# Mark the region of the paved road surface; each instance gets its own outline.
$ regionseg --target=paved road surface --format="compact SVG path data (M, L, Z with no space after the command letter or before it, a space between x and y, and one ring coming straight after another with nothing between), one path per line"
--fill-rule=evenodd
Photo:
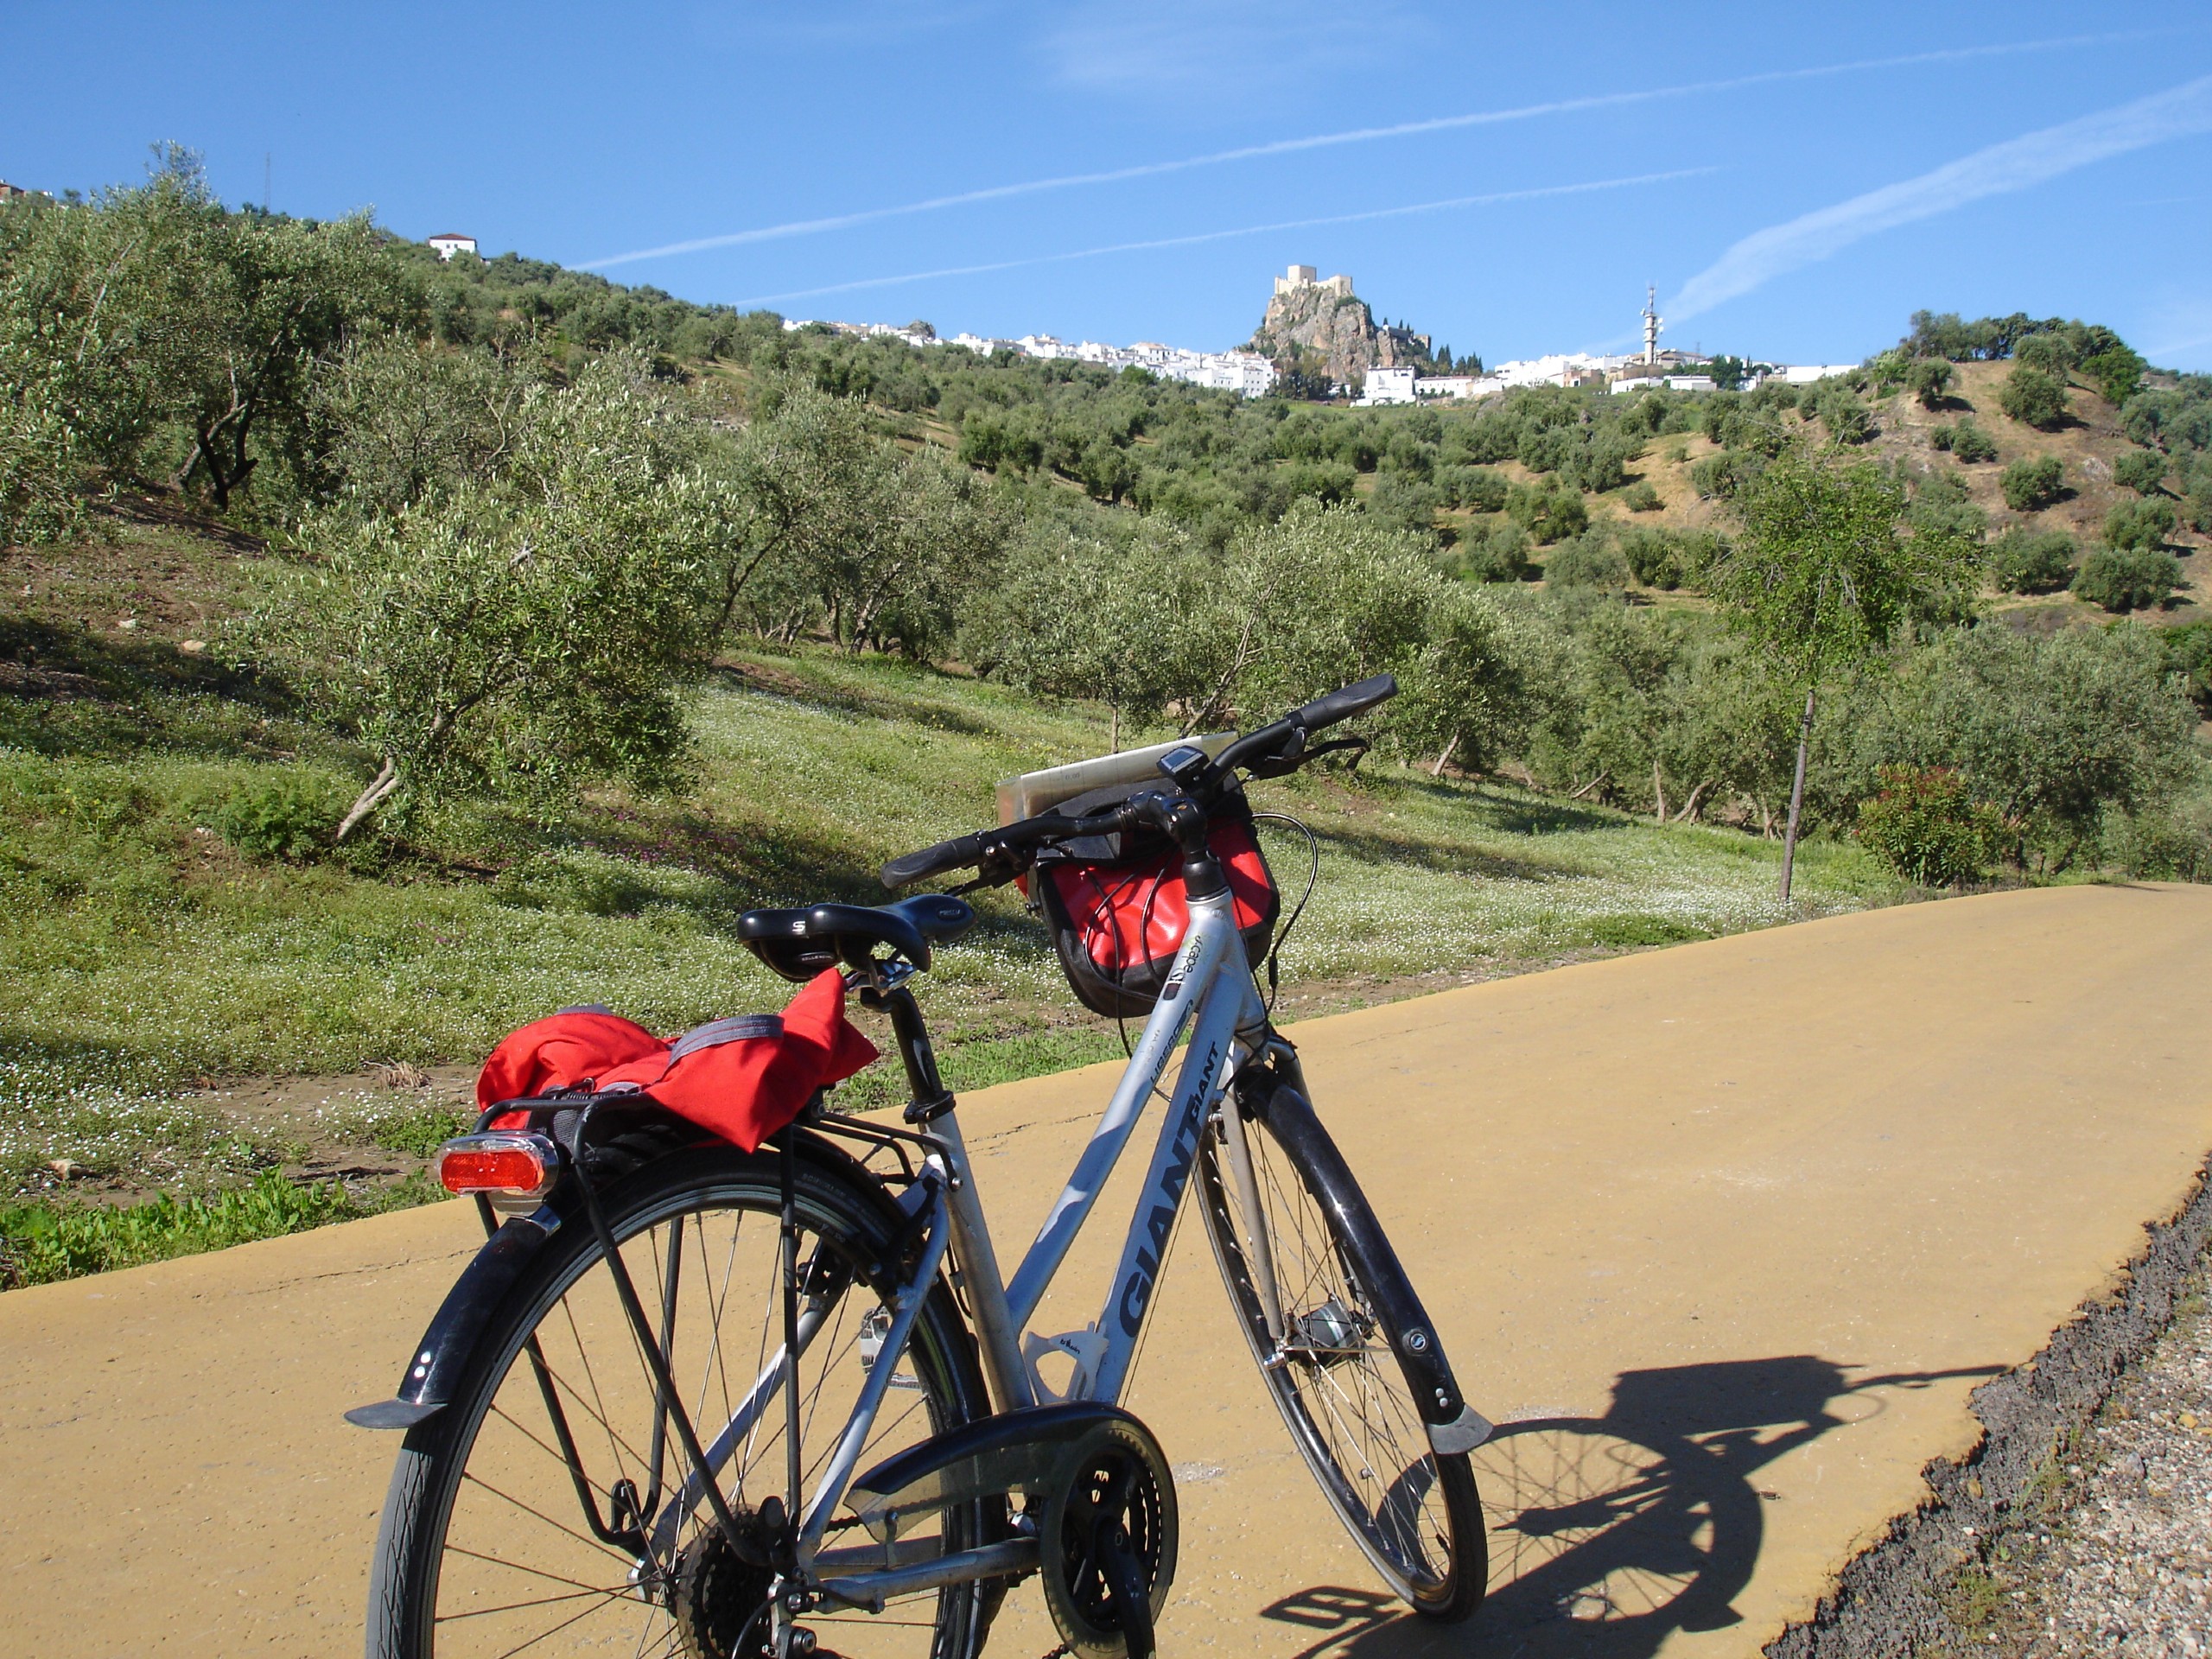
M2023 1361L2139 1248L2142 1227L2177 1209L2212 1142L2212 889L2130 887L2026 892L1883 911L1511 979L1310 1023L1297 1031L1319 1102L1406 1257L1473 1401L1508 1428L1478 1456L1492 1527L1493 1598L1473 1624L1440 1632L1401 1622L1321 1504L1232 1334L1198 1228L1183 1229L1131 1400L1179 1467L1185 1556L1162 1649L1390 1659L1427 1654L1749 1655L1812 1605L1838 1566L1922 1495L1924 1462L1971 1447L1975 1380ZM357 1651L365 1567L393 1440L343 1427L340 1409L387 1394L411 1339L473 1243L470 1212L445 1205L176 1262L0 1297L0 1655L327 1655ZM1027 1239L1108 1083L1096 1068L978 1094L963 1112L1007 1250ZM1017 1593L992 1651L1034 1659L1053 1643L1033 1584ZM1094 1313L1112 1239L1100 1228L1082 1290L1059 1304L1070 1328Z

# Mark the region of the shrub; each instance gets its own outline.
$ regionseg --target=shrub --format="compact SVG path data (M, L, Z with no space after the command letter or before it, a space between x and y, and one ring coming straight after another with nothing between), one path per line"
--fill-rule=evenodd
M1972 419L1962 418L1951 431L1951 450L1961 462L1972 463L1993 460L1997 454L1997 447L1993 439Z
M2091 383L2107 401L2116 405L2123 404L2138 387L2144 372L2148 366L2146 360L2131 348L2116 342L2110 348L2082 359L2078 366L2082 376Z
M1906 374L1906 381L1924 407L1933 410L1942 408L1954 371L1951 363L1942 358L1923 358L1913 361Z
M1676 533L1662 528L1633 525L1624 528L1619 536L1620 550L1634 576L1644 585L1671 592L1694 576L1715 540L1710 532Z
M2000 489L2007 505L2018 512L2041 511L2059 499L2064 493L2063 466L2057 457L2047 456L2018 459L2007 466L2000 477Z
M1525 579L1529 573L1529 537L1520 526L1509 522L1496 524L1482 533L1471 535L1460 543L1457 561L1460 573L1469 579L1484 582L1512 582Z
M1833 439L1840 443L1857 445L1871 442L1877 431L1872 412L1848 387L1838 383L1822 392L1818 402L1818 413Z
M1568 489L1516 486L1509 493L1507 513L1541 543L1548 544L1579 533L1588 525L1588 512L1579 493Z
M238 851L258 858L298 861L311 858L326 847L340 816L340 805L327 791L296 776L286 774L251 785L225 802L216 814L214 827L224 840Z
M2164 550L2114 548L2093 550L2083 561L2071 587L2077 596L2117 615L2160 605L2183 585L2179 563Z
M2212 718L2212 622L2199 622L2165 631L2162 637L2167 671L2181 677L2183 688L2204 717Z
M1456 505L1485 513L1496 513L1504 510L1510 491L1510 481L1502 474L1488 468L1471 467L1460 469L1450 476L1446 485Z
M1958 886L1978 878L1995 856L2003 825L1994 808L1971 798L1959 773L1947 767L1881 767L1879 793L1860 804L1857 831L1859 841L1899 875L1923 887Z
M1639 480L1624 492L1620 499L1628 510L1636 512L1644 512L1660 510L1663 504L1654 486L1647 480Z
M2164 499L2146 499L2114 505L2108 514L2105 526L2106 539L2115 548L2154 549L2162 546L2174 528L2177 518L2172 505Z
M2167 470L2168 463L2166 456L2154 449L2134 449L2122 454L2115 460L2113 469L2114 482L2140 495L2148 495L2158 490Z
M2075 353L2071 342L2065 334L2055 331L2031 334L2022 340L2013 352L2014 363L2044 372L2062 377L2075 365Z
M1999 391L1999 405L2008 416L2022 423L2047 429L2058 426L2067 416L2066 381L2056 375L2025 365L2015 367Z
M1601 527L1560 543L1545 563L1544 575L1548 584L1555 587L1581 587L1616 591L1626 588L1630 580L1630 564Z
M2064 590L2073 580L2074 539L2061 531L2033 531L2018 528L2007 531L1993 544L1992 559L1993 576L2000 590L2024 594L2045 594Z
M1734 496L1744 486L1756 479L1764 469L1760 457L1745 451L1725 450L1702 458L1690 467L1690 482L1700 496L1707 499L1726 499Z

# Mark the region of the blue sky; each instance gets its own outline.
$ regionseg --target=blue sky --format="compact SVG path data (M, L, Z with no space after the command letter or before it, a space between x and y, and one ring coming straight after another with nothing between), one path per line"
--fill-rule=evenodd
M403 235L465 230L492 252L513 249L704 301L766 303L788 315L1217 347L1240 343L1260 316L1273 272L1294 261L1349 272L1377 313L1490 359L1628 344L1648 280L1658 284L1669 343L1793 361L1852 361L1897 338L1915 308L2075 315L2111 324L2160 364L2212 370L2212 19L2201 5L1525 6L1172 0L1052 5L823 0L810 4L303 5L14 0L0 118L0 178L55 191L135 180L156 139L196 147L226 200L260 200L265 158L277 208L321 217L365 207Z

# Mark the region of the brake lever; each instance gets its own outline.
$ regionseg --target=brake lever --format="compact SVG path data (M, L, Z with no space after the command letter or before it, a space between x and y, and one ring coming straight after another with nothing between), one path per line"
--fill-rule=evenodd
M1335 752L1353 751L1348 769L1356 770L1358 761L1372 747L1367 739L1354 735L1333 740L1308 748L1301 745L1296 752L1252 762L1245 768L1251 777L1265 779L1287 776L1321 757Z

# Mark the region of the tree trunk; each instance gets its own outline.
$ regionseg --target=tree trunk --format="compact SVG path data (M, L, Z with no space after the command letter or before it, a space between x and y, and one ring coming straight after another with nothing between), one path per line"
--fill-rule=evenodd
M1119 708L1117 702L1109 702L1109 753L1120 753L1119 740Z
M341 821L335 833L334 841L342 842L354 829L397 790L400 781L395 761L386 759L376 778L362 791Z
M1432 768L1432 779L1440 779L1442 770L1456 749L1459 740L1455 734L1447 742L1439 755Z
M1785 834L1779 897L1785 904L1789 900L1794 871L1794 855L1801 823L1802 805L1810 735L1815 718L1817 687L1809 687L1802 718L1795 772Z
M1572 793L1569 798L1580 800L1587 797L1606 781L1610 775L1609 770L1602 770L1598 775Z
M1675 816L1673 821L1676 823L1694 822L1701 798L1710 785L1710 779L1700 782L1694 787L1684 806Z
M1655 798L1655 823L1662 825L1668 822L1667 804L1663 786L1663 777L1659 761L1655 758L1653 765L1653 775Z

